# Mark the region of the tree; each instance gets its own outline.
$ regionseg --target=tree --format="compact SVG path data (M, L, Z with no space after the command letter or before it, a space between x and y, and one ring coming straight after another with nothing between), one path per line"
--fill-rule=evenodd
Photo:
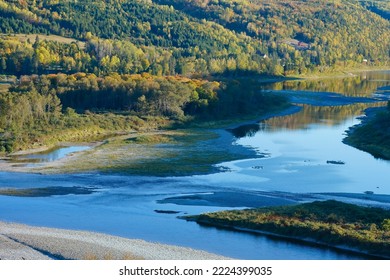
M2 57L1 60L1 69L2 73L6 73L7 69L7 62L5 57Z

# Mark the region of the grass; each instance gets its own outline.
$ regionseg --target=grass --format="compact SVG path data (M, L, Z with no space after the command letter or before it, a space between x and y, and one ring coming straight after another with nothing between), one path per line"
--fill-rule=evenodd
M231 145L231 141L221 138L221 135L214 131L202 129L185 129L181 130L170 130L150 132L140 132L111 138L107 140L101 145L93 149L82 152L63 161L36 170L40 172L63 172L67 173L80 172L95 170L102 172L117 172L127 174L151 176L182 176L211 173L220 170L214 165L222 162L256 156L255 152L249 149L239 146Z
M132 136L124 140L124 143L149 144L161 144L174 143L174 138L173 136L168 134L169 133L154 133L152 134L145 134Z
M390 211L378 208L369 208L331 200L290 206L270 207L264 208L207 213L196 216L185 217L186 219L195 221L202 224L259 231L274 234L291 239L308 240L312 242L319 243L335 247L347 247L353 250L390 259Z

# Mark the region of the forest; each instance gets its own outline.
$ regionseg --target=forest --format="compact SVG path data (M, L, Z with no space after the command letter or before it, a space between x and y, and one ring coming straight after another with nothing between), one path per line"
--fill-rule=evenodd
M112 134L149 129L155 129L175 124L188 123L193 121L216 120L251 114L259 114L285 107L288 103L285 98L262 93L257 87L257 83L237 80L220 82L176 76L154 76L147 74L120 75L116 73L98 78L95 74L77 73L72 75L60 74L22 76L17 83L0 93L0 151L8 153L19 149L47 144L48 141L72 141L98 138L105 134Z
M389 64L390 37L389 33L390 23L386 15L388 8L386 1L367 2L354 0L272 1L249 0L221 1L199 0L188 1L180 0L131 1L121 0L100 1L90 0L67 1L49 0L18 0L8 1L0 0L0 33L4 34L0 41L2 47L0 70L4 73L17 75L59 72L73 73L79 71L92 72L97 75L115 72L122 74L134 74L146 72L155 75L226 75L261 74L284 75L324 72L353 67L359 67L363 64L382 66ZM34 34L59 35L84 41L86 48L80 48L75 44L64 44L34 41L19 43L12 38L11 34Z
M285 99L261 93L257 82L259 78L272 78L293 75L318 74L364 67L388 67L390 43L387 1L368 2L355 0L313 1L211 0L110 0L106 1L86 0L0 0L0 151L8 153L16 150L62 141L97 138L113 132L155 128L192 121L222 119L280 109L288 103Z

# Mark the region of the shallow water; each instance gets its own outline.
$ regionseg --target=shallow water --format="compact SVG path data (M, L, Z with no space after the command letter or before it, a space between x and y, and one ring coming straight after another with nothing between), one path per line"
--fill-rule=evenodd
M342 140L345 136L345 130L360 122L355 118L359 115L352 114L336 124L329 123L324 119L319 123L311 123L290 129L285 127L277 129L270 119L269 127L252 136L236 139L236 145L241 145L253 147L260 153L265 153L270 156L264 158L243 160L221 164L233 171L229 174L224 175L224 179L241 187L254 188L269 191L304 192L358 192L371 191L382 194L390 194L390 176L388 176L390 168L390 161L376 159L369 154L344 144ZM305 107L298 115L308 116L313 113ZM218 175L208 175L212 180ZM322 114L320 106L316 114ZM345 164L330 164L339 161Z
M74 153L84 151L90 148L89 146L67 146L65 147L58 147L48 151L28 155L19 157L21 159L27 160L31 160L35 162L52 162L58 160L67 156L72 153Z
M201 249L231 257L246 259L358 259L362 256L262 236L201 226L176 218L182 215L236 208L286 204L332 198L362 204L390 207L390 189L390 162L376 159L370 155L341 143L347 128L360 122L357 118L365 108L378 105L372 103L340 106L319 106L306 105L295 114L270 119L250 126L250 133L245 133L245 127L237 137L231 136L232 146L245 147L257 150L258 157L219 164L226 172L205 175L174 177L132 176L127 175L90 173L58 175L25 174L6 172L0 172L0 187L20 189L31 188L46 188L53 191L52 196L24 197L0 196L0 219L30 224L64 228L90 230ZM370 97L375 93L377 87L382 87L380 94L386 96L387 91L384 87L390 84L390 72L380 72L377 76L373 73L361 75L353 81L336 82L339 86L347 85L336 92L346 93L353 83L357 88L353 91L359 96ZM333 83L329 89L312 81L310 86L305 85L305 90L336 91ZM295 90L290 81L288 85L272 85L276 88ZM78 194L72 189L93 189L92 193ZM59 195L57 187L66 187L69 195ZM303 86L300 81L295 88L301 90ZM331 161L341 161L346 164L332 164ZM177 214L168 214L163 211L177 211ZM367 191L375 192L371 195L363 193Z
M177 219L177 215L194 214L202 212L229 209L231 207L189 204L191 205L161 204L157 202L176 195L204 194L218 192L219 188L193 183L191 178L172 178L168 179L89 174L81 174L74 176L52 175L48 176L28 174L1 173L0 182L2 186L9 180L19 176L18 181L14 180L9 185L20 188L43 186L93 186L99 188L99 191L88 195L70 195L64 196L54 195L50 197L10 197L0 196L0 220L63 228L89 230L113 234L126 237L137 238L201 249L231 257L246 259L354 259L360 256L338 252L325 248L318 248L257 235L222 230L208 227L200 226L195 223ZM227 201L238 197L243 193L232 191L226 195ZM166 214L156 213L155 210L163 210L178 211L178 214ZM288 203L294 199L286 199Z

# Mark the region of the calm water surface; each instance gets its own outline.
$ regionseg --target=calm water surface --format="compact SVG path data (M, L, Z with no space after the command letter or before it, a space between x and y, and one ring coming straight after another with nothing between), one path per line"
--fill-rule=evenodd
M0 187L25 188L48 188L55 195L47 197L12 197L0 196L0 219L37 225L90 230L201 249L235 258L250 259L359 259L358 255L344 253L325 248L314 247L267 237L200 226L177 218L181 215L244 207L293 203L333 197L345 201L390 207L390 163L373 157L342 143L346 130L359 122L358 118L365 108L381 105L376 103L364 104L359 103L345 106L325 106L301 105L302 109L297 113L240 128L241 134L231 137L232 145L246 146L257 151L260 157L219 164L230 171L221 173L186 177L168 177L126 176L118 174L78 174L56 175L20 174L0 171ZM308 92L318 97L315 92L336 92L350 96L371 97L376 95L387 96L390 82L390 71L373 73L366 73L346 79L280 83L266 86L272 90L298 90ZM71 194L58 196L58 188L70 189L75 188L92 190L93 194L83 195ZM178 211L177 215L158 213L154 210ZM373 191L374 195L365 195L364 191ZM345 164L328 163L338 161Z
M86 150L90 148L89 146L69 146L65 147L61 147L45 152L28 155L23 157L23 158L32 160L35 162L52 162L58 160L67 156L72 153L79 152Z

